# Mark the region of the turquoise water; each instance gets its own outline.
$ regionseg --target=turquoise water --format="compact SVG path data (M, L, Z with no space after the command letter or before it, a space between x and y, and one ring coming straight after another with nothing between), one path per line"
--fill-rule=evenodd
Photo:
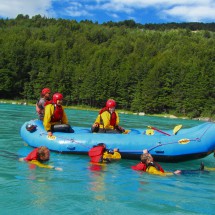
M34 168L26 163L18 162L13 154L18 154L24 156L28 154L32 149L23 142L19 134L19 129L24 122L36 118L35 107L27 106L4 104L0 104L0 111L1 115L0 122L0 191L0 198L1 210L0 214L32 215L61 214L88 214L93 215L112 214L116 213L119 215L126 214L215 214L215 205L214 201L215 195L215 171L208 174L198 174L164 177L151 175L134 171L130 167L138 162L133 160L122 160L117 163L113 163L96 171L91 168L88 157L86 156L60 154L52 152L51 159L49 163L63 168L63 172L40 168ZM146 128L147 124L163 129L173 128L176 124L183 124L183 127L189 127L204 123L199 121L140 116L120 114L121 120L121 125L126 128ZM98 113L93 111L66 110L71 125L78 126L90 126ZM161 163L165 170L188 169L197 169L202 160L206 166L215 167L215 160L213 154L203 159L180 163Z

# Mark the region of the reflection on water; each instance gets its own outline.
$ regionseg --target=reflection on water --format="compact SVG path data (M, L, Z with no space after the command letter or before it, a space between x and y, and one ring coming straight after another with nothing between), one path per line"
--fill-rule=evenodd
M215 171L208 174L194 174L165 177L156 176L134 171L130 167L140 161L126 160L120 160L119 162L108 165L100 166L94 166L90 164L88 156L74 155L68 155L52 152L49 164L62 167L63 171L55 171L51 169L35 168L24 162L18 162L15 155L23 156L27 155L33 148L26 146L19 134L20 127L26 121L36 118L35 107L27 106L0 104L0 110L1 114L0 123L0 163L0 190L1 214L27 214L40 214L44 215L49 214L100 214L115 213L120 214L173 214L214 214L215 204L214 205L215 191L214 181L215 175ZM203 122L197 121L141 116L120 114L122 127L129 128L146 128L146 126L151 125L162 129L171 128L178 124L183 124L183 127L191 127ZM86 111L70 110L66 109L71 125L90 127L98 114L94 111ZM163 168L168 171L172 171L178 169L198 169L202 160L206 166L215 167L215 162L213 154L203 159L178 163L161 163Z
M89 169L90 170L89 174L90 182L89 181L90 190L94 192L94 198L97 200L103 201L106 200L106 196L105 195L106 191L105 176L105 171L107 168L106 164L102 165L92 164L90 164Z

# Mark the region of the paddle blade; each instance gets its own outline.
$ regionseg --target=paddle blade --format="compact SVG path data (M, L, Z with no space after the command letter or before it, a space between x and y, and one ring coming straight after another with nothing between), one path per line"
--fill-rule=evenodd
M182 125L179 125L175 126L173 130L173 134L176 135L178 131L182 128Z

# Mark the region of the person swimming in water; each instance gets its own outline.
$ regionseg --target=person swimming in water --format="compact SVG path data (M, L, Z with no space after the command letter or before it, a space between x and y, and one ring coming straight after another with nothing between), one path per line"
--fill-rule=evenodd
M19 161L25 161L43 168L55 169L56 170L62 171L62 168L57 167L45 164L44 163L44 162L49 161L50 157L50 152L48 148L44 146L43 146L36 148L32 151L25 157L21 158L19 158Z
M107 149L105 144L104 143L100 143L94 146L89 150L88 154L90 158L90 162L95 163L109 163L116 160L120 160L121 158L121 154L120 154L118 149L116 148L112 151Z
M151 154L146 150L144 150L143 153L140 158L141 158L141 162L135 166L130 167L134 170L137 170L146 172L150 174L153 174L163 176L173 175L188 174L204 173L208 173L209 172L204 170L204 165L205 164L201 163L200 169L194 170L177 170L173 172L165 172L164 170L158 163L154 162L154 160Z

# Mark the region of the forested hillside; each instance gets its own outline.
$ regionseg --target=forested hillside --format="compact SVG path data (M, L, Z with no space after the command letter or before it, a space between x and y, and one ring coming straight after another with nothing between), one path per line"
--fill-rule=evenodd
M79 22L73 20L49 19L38 15L31 18L19 14L16 19L0 20L0 98L5 99L37 100L42 87L50 87L53 92L61 92L65 97L66 105L87 105L93 107L102 107L108 98L116 99L119 108L136 112L144 112L149 114L160 113L168 113L193 117L207 116L212 118L215 114L215 23L207 24L199 23L175 24L171 29L170 24L154 25L140 25L132 21L98 24L87 20Z

